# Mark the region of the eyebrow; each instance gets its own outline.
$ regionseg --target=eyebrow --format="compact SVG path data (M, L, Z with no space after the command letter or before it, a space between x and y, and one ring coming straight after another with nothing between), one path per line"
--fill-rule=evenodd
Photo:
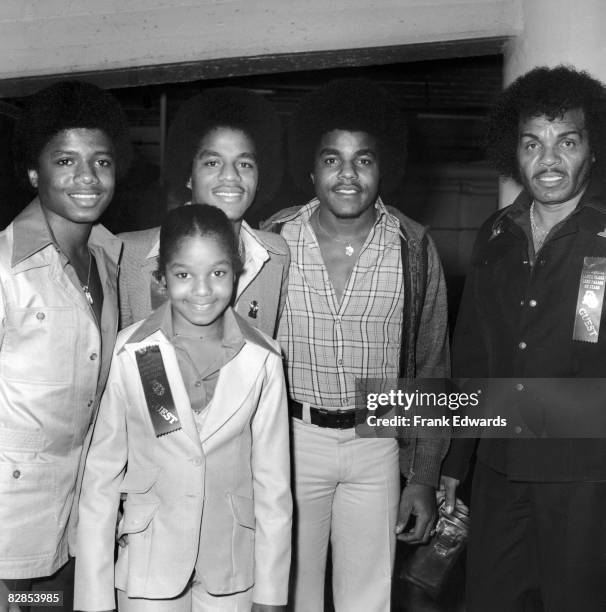
M192 267L190 263L175 261L169 263L167 267L170 269L177 268L184 268L189 269ZM220 260L212 263L212 267L222 265L232 265L231 259L225 258L227 259Z
M335 155L340 156L340 150L328 147L324 147L319 151L318 155ZM355 156L360 156L367 155L375 157L377 156L376 152L371 148L365 148L367 149L362 149L355 152Z
M558 138L563 138L568 137L572 135L577 135L582 138L583 137L583 133L585 130L584 128L581 130L570 130L558 135ZM532 138L537 140L541 139L538 136L530 132L524 132L520 134L520 139L527 137L528 138Z
M201 156L206 155L221 157L223 156L220 153L211 149L200 149L197 155ZM237 156L239 158L248 157L246 158L256 159L256 155L252 152L244 152Z
M81 155L77 150L63 149L56 149L58 150L50 151L51 155ZM113 149L102 149L93 151L93 155L98 155L100 154L113 156L114 154Z

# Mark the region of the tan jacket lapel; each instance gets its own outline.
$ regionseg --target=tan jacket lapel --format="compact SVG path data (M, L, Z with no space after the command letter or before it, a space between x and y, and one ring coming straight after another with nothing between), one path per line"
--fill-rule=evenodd
M238 355L221 369L215 392L200 434L200 438L203 443L224 426L243 405L258 377L267 355L267 350L248 341Z

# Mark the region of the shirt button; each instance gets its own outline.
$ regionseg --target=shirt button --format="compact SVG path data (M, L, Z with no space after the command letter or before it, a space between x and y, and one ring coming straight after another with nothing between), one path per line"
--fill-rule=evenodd
M200 466L202 464L202 460L198 457L195 457L191 459L192 464L196 466Z
M524 300L521 300L520 302L520 306L524 306L525 303Z
M341 402L342 405L345 406L349 404L347 403L349 403L347 399L342 399Z
M529 306L533 308L536 307L537 303L537 301L533 299L532 298L529 302Z
M522 432L522 428L520 426L516 426L514 430L516 432L514 433L520 434Z
M525 350L527 348L527 344L523 341L521 341L518 345L518 346L520 349L521 350Z
M18 470L14 470L12 474L13 478L17 479L20 478L21 474L22 473Z
M45 317L45 313L41 312L39 312L36 314L36 318L40 321L44 320Z
M524 386L522 383L518 383L515 385L515 389L518 391L523 391L525 387Z
M343 363L343 360L342 359L338 359L337 362L337 363L340 367Z
M194 383L195 387L201 387L202 383L200 380L199 380Z
M87 402L87 407L91 407L93 404L94 403L92 399Z
M92 353L89 358L90 358L91 361L93 361L97 359L98 357L97 353Z

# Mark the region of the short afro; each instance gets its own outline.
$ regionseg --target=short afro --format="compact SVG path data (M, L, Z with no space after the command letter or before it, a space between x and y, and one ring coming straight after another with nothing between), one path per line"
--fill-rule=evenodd
M255 199L255 205L267 203L275 193L282 176L282 132L280 119L270 103L261 96L249 90L231 87L209 89L183 103L177 112L168 132L165 169L169 192L183 203L190 197L186 184L191 174L193 160L204 137L213 130L220 127L241 130L253 141L259 170L259 186Z
M24 110L16 123L13 136L13 155L17 174L22 181L27 181L27 170L37 168L40 154L44 148L56 134L65 130L83 128L100 130L112 141L116 163L116 174L120 179L125 175L130 164L132 154L127 120L120 104L109 92L103 90L92 84L79 81L62 81L42 89L27 99Z
M485 141L488 160L504 176L511 177L521 183L517 155L520 122L533 117L544 116L551 120L562 117L568 110L583 109L591 150L595 157L595 161L592 174L604 177L606 168L606 91L603 84L585 72L563 65L552 68L538 67L521 76L501 93L488 119Z
M289 128L289 156L291 173L298 187L308 194L313 194L313 187L310 178L314 165L315 154L322 138L325 134L334 130L362 131L375 138L377 143L380 172L380 192L384 194L393 192L402 178L406 160L406 127L404 119L395 101L389 93L371 80L352 78L335 80L305 96L291 120Z

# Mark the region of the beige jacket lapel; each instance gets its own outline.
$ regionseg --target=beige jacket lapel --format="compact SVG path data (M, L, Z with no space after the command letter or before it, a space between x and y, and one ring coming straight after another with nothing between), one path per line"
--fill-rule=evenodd
M214 395L200 433L200 438L203 443L225 426L232 417L242 408L258 378L267 354L267 350L248 341L235 358L221 368Z

